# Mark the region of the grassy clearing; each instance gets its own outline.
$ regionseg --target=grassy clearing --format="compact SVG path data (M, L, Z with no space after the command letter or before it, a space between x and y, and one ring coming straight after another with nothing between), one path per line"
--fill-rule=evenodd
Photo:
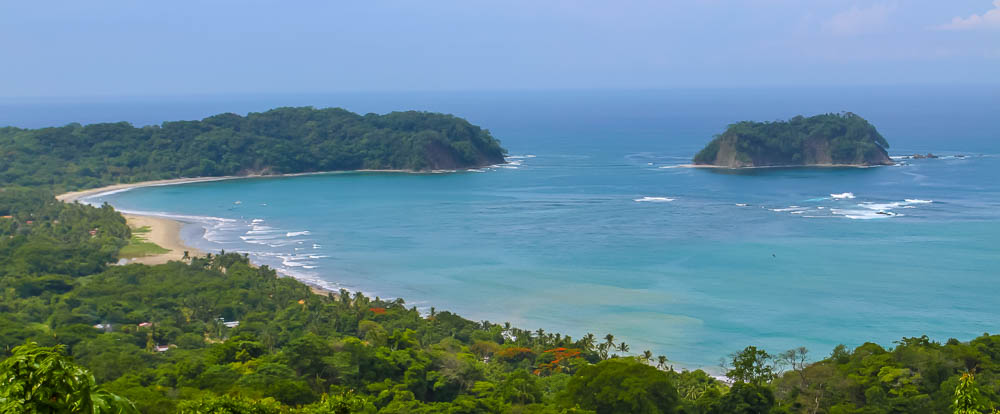
M153 255L166 253L171 251L147 240L147 235L151 230L149 226L138 227L132 229L132 235L129 244L120 249L118 254L120 258L133 258Z

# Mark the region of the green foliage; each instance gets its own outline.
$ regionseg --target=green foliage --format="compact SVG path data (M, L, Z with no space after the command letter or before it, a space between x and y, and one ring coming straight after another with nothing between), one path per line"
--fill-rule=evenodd
M123 218L111 208L57 203L47 191L9 186L0 195L0 227L0 412L117 412L135 409L149 413L314 413L337 412L384 413L534 413L637 412L732 413L895 413L986 412L1000 401L1000 335L984 335L967 342L936 343L925 337L903 338L891 350L869 342L853 349L838 345L828 358L809 364L804 347L773 356L753 346L733 355L730 372L732 388L701 371L666 372L647 364L653 353L643 353L641 359L615 357L629 354L629 347L608 334L601 343L590 333L576 340L557 334L469 320L433 309L425 316L399 299L390 301L344 292L316 296L308 287L269 268L252 266L245 255L226 253L155 266L136 265L108 266L132 235ZM975 380L961 375L975 370ZM657 363L666 369L666 357Z
M1000 336L984 335L967 343L951 340L946 344L935 343L926 337L903 338L894 349L887 350L876 344L866 343L851 351L843 347L836 348L831 356L823 360L785 373L773 383L778 401L794 410L839 413L891 413L895 412L918 413L932 413L951 412L956 402L956 388L965 396L978 390L982 394L972 399L986 407L997 402L1000 388L997 360L1000 356ZM972 389L969 381L961 389L962 377L971 368L978 372L976 379L985 386Z
M12 354L0 363L0 413L119 413L134 412L135 409L129 401L106 391L97 385L93 376L84 369L72 363L70 359L63 355L61 346L49 347L41 347L34 343L27 343L13 349Z
M968 372L962 375L956 388L954 394L954 401L952 405L954 414L978 414L997 411L989 407L989 401L984 401L978 388L975 382L974 373Z
M132 236L127 244L120 249L118 253L118 257L123 258L132 258L165 253L170 251L154 243L148 241L146 234L150 232L149 226L136 229L132 229Z
M735 383L730 390L719 398L718 401L709 405L708 412L714 414L763 414L770 413L775 406L776 402L775 397L770 387L765 384L743 383Z
M308 414L375 414L377 410L376 406L366 397L357 395L351 391L333 395L324 395L321 401L315 404L309 405L299 410L295 413Z
M563 404L568 407L577 406L581 408L593 410L599 414L606 413L674 413L679 405L679 399L676 389L665 372L630 358L604 360L597 364L581 368L568 383Z
M288 411L282 405L272 399L252 400L236 397L223 396L195 401L186 401L179 405L178 414L280 414Z
M772 357L766 351L758 349L754 346L748 346L744 350L732 355L731 368L727 371L726 375L736 383L746 383L758 385L769 383L774 375L774 368L772 365Z
M0 147L5 149L0 158L0 182L68 190L121 183L184 177L374 169L424 170L462 168L502 163L504 151L489 132L455 116L415 111L360 115L339 108L319 109L302 107L275 109L242 117L231 113L212 116L199 121L166 122L161 125L137 128L127 123L77 124L41 129L0 128Z
M809 117L797 116L787 121L763 122L745 121L730 125L724 133L716 137L703 149L696 154L693 161L697 164L712 164L730 166L777 166L823 164L884 164L890 162L885 150L890 145L871 124L856 114L848 112L840 114L826 114ZM724 158L731 155L732 159L720 159L720 152Z

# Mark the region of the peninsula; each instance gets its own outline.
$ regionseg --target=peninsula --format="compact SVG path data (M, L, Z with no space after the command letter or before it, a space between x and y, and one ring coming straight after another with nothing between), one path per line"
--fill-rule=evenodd
M763 122L745 121L729 125L726 131L714 138L706 147L696 154L693 161L696 166L710 166L731 168L796 166L860 166L889 165L893 163L885 149L890 146L875 127L858 115L849 112L838 114L826 114L809 117L797 116L787 121Z
M0 163L0 180L8 184L31 186L52 186L57 192L145 181L196 177L243 176L337 171L376 170L429 171L474 168L503 163L505 151L488 131L452 115L414 111L359 115L340 108L285 107L241 116L230 112L195 121L165 122L161 125L137 127L125 122L82 125L75 123L64 126L36 129L0 128L0 147L4 148L4 163Z

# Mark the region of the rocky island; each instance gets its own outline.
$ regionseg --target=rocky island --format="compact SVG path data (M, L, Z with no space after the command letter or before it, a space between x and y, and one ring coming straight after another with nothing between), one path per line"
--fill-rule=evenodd
M763 122L745 121L729 125L726 131L714 138L706 147L696 154L693 161L696 166L711 166L731 168L796 166L868 166L893 164L886 150L890 146L875 127L858 115L847 112L839 114L826 114L809 117L797 116L787 121Z

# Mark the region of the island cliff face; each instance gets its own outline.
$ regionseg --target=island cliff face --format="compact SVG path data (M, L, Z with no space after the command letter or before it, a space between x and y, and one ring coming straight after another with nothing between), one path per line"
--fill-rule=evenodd
M773 166L834 166L838 165L853 166L892 165L892 161L885 150L890 146L871 124L858 115L849 112L841 114L827 114L808 117L797 116L787 121L765 122L746 121L730 125L724 133L717 136L693 158L694 164L734 168Z

